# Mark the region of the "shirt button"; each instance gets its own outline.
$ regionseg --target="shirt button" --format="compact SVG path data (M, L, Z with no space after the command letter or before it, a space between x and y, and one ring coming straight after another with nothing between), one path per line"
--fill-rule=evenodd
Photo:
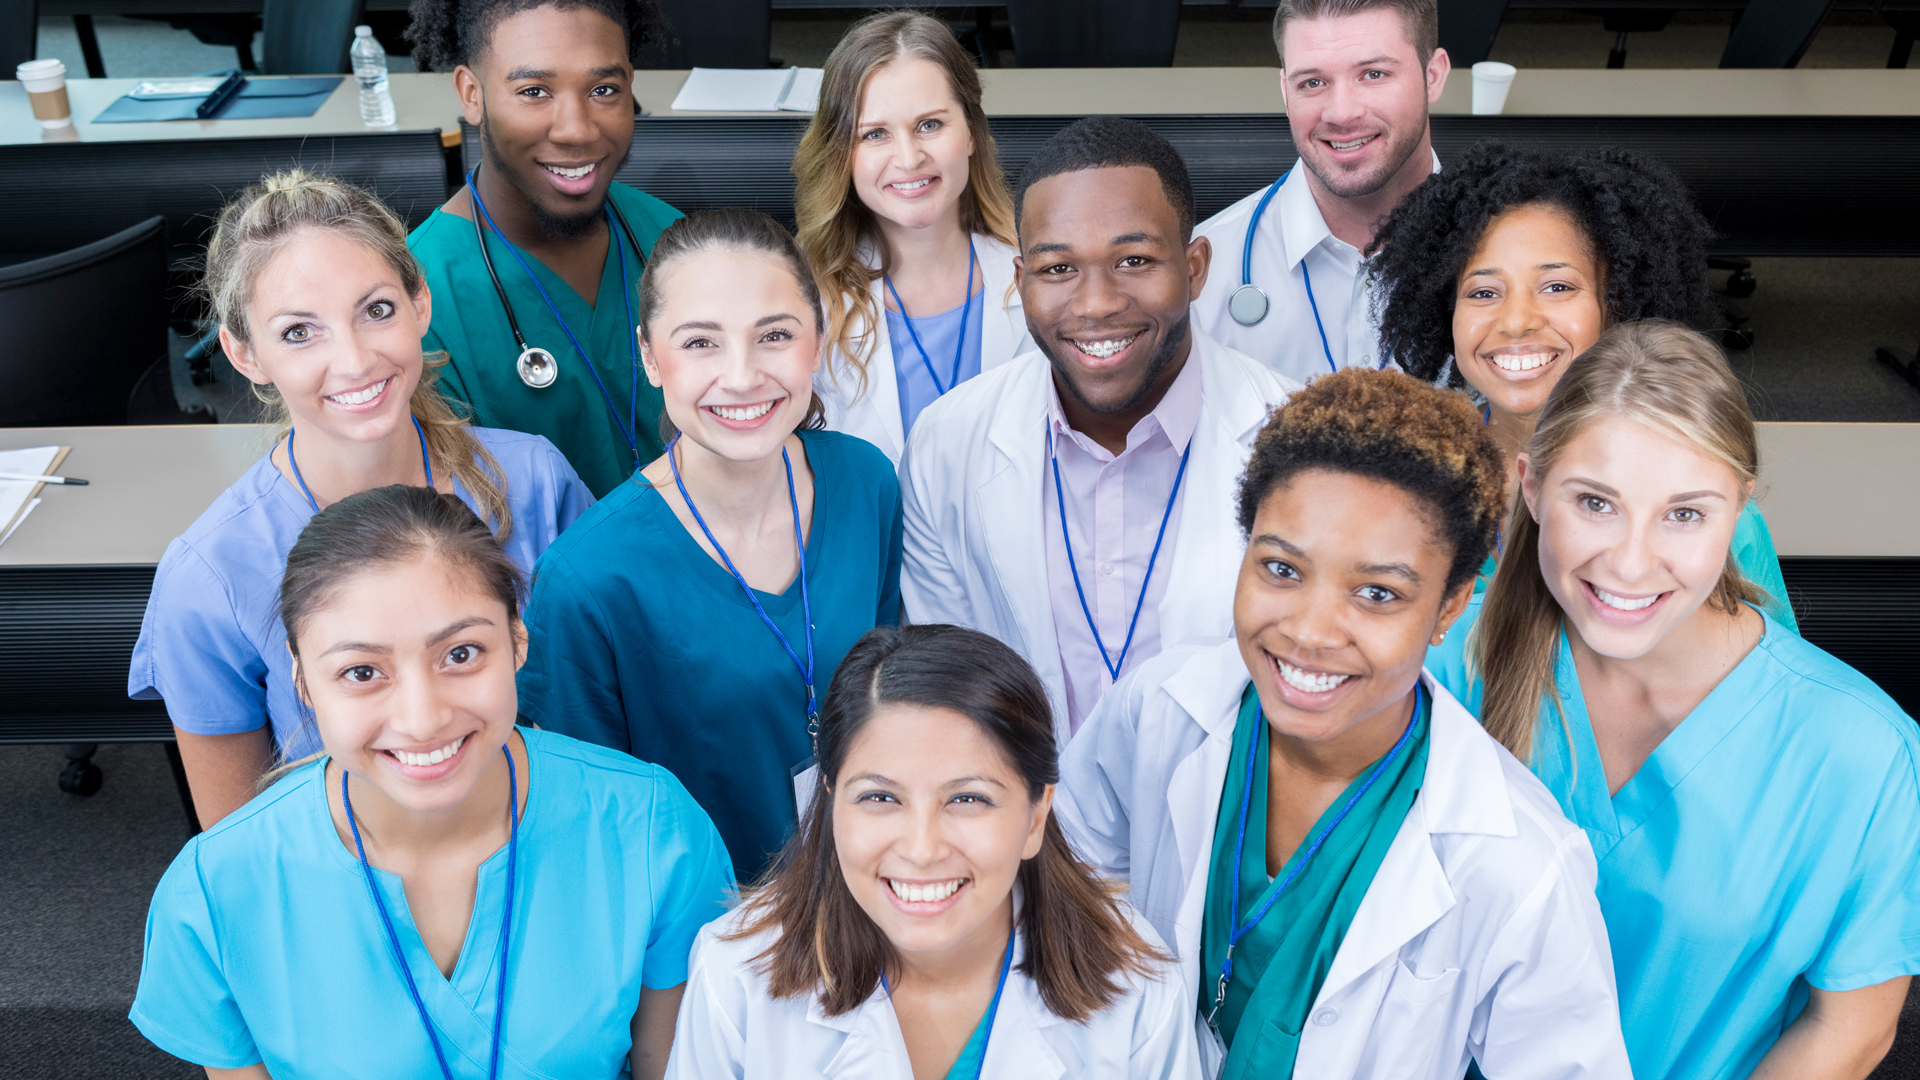
M1101 569L1104 574L1111 575L1114 571L1114 565L1110 563L1102 564Z
M1314 1022L1321 1026L1330 1026L1337 1022L1339 1015L1338 1009L1329 1008L1319 1011L1314 1017Z

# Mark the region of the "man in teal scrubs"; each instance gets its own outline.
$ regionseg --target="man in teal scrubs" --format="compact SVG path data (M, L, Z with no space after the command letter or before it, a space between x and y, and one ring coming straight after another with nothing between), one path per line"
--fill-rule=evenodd
M423 70L451 68L466 120L480 131L485 157L467 184L409 237L435 298L435 319L423 345L450 355L440 379L444 392L471 405L474 423L541 434L561 450L596 497L604 496L659 452L660 394L641 377L633 318L639 276L656 236L681 214L659 200L612 180L631 148L636 107L631 88L635 54L653 35L620 0L592 0L560 6L553 0L456 0L415 4L410 36ZM513 320L526 344L552 354L555 367L532 371L534 386L524 379ZM483 259L474 217L478 216L495 275Z

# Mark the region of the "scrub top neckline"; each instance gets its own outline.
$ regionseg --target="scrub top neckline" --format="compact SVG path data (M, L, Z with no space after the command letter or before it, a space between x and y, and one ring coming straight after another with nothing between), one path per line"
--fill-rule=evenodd
M260 461L273 476L272 486L276 498L296 513L303 522L314 516L315 512L293 480L287 477L274 462L272 455L287 443L284 436L272 445ZM452 494L471 505L472 501L458 479L449 467L447 477ZM437 485L432 489L438 492L442 490Z
M569 283L529 250L522 247L521 251L527 256L529 265L544 273L546 286L552 294L556 285L565 291L563 295L553 295L557 306L563 306L569 301L580 306L591 316L596 316L601 312L599 302L590 303ZM610 243L600 276L599 298L611 297L622 298L623 290L618 284L619 272L617 267L618 259L612 243L616 241L625 243L619 230L609 221ZM465 229L472 230L472 220L450 212L442 206L434 211L464 223ZM614 279L614 287L609 289L609 276ZM614 198L609 191L608 200ZM582 325L592 324L590 319ZM624 308L620 314L625 318Z
M644 489L641 498L657 505L650 508L664 515L674 528L661 530L668 534L674 553L699 581L734 605L750 610L752 605L742 593L739 584L720 562L699 545L658 488L636 471L633 481ZM819 553L823 546L821 538L826 525L821 514L822 473L817 454L804 437L799 437L803 456L813 475L812 508L806 539L806 567L810 576L819 574ZM800 576L797 572L784 591L776 594L757 589L753 591L770 615L789 615L801 601Z
M1592 832L1600 821L1611 826L1597 830L1623 840L1674 799L1676 790L1699 764L1756 709L1770 688L1760 685L1771 657L1770 643L1784 631L1772 616L1749 604L1764 620L1762 635L1752 648L1658 745L1618 792L1610 793L1566 630L1562 628L1556 674L1559 712L1573 737L1573 788L1582 807L1582 824ZM1554 732L1545 732L1543 738L1566 737ZM1607 853L1596 850L1596 856L1603 862Z
M938 313L927 315L910 316L903 311L883 305L884 313L899 316L919 324L951 316L962 311L970 306L973 300L982 296L985 291L984 273L976 275L975 288L963 299L963 303Z

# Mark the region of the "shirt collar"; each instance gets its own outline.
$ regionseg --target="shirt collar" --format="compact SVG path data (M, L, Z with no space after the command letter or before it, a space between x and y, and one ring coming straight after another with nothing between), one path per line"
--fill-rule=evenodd
M1290 170L1275 197L1272 209L1278 211L1281 225L1283 251L1289 271L1297 267L1311 250L1324 244L1337 245L1332 249L1337 253L1351 252L1354 258L1359 259L1359 253L1349 245L1333 236L1312 194L1307 178L1307 170L1297 163ZM1441 172L1441 164L1436 152L1430 149L1434 173Z
M1180 372L1154 410L1137 422L1128 435L1126 453L1144 445L1156 432L1165 433L1175 452L1184 452L1197 427L1202 404L1204 379L1201 370L1204 337L1195 329L1189 331L1191 338L1189 354ZM1050 372L1047 381L1047 416L1049 427L1056 437L1074 442L1103 463L1116 457L1081 433L1071 428L1064 415L1057 386Z

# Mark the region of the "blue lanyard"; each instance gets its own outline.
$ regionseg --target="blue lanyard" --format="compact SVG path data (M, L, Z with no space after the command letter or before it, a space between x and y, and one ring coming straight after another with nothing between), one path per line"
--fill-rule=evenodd
M736 568L699 513L682 478L673 451L681 436L677 433L666 448L666 455L679 491L693 517L729 572L739 585L762 621L775 637L800 673L806 690L808 731L811 740L817 743L819 710L816 703L814 629L811 614L805 538L802 534L795 487L790 459L784 447L781 452L786 471L796 539L805 626L806 658L804 664L788 638L766 613L755 592Z
M964 339L972 305L974 273L974 263L977 257L970 239L970 250L966 298L963 308L950 381L943 386L931 362L930 357L914 326L913 318L906 313L904 304L888 276L883 279L897 306L936 390L936 396L942 396L957 384L964 354Z
M1110 677L1117 682L1133 639L1165 534L1191 452L1194 436L1189 437L1150 557L1124 643L1117 659L1110 656L1091 613L1077 569L1071 543L1065 508L1064 494L1050 422L1047 428L1047 449L1052 468L1063 541L1066 551L1066 558L1086 620Z
M1291 168L1288 173L1272 183L1258 201L1249 222L1243 246L1243 262L1242 285L1251 285L1251 262L1257 227L1269 204L1291 173ZM1303 277L1306 293L1323 348L1323 353L1331 371L1337 371L1338 367L1331 354L1330 344L1318 309L1305 256L1299 263ZM1379 366L1384 369L1384 360Z
M517 247L508 240L491 219L474 182L474 171L470 171L466 179L473 202L488 225L527 275L567 338L583 361L600 391L612 417L628 444L637 467L639 460L637 413L638 388L640 382L637 329L632 308L633 293L629 282L625 248L621 243L621 231L616 226L609 203L603 203L603 213L608 219L609 239L618 256L621 273L622 297L626 307L632 376L632 390L628 419L623 423L613 399L594 364L541 282Z
M1274 905L1302 875L1331 834L1410 742L1420 717L1425 693L1424 686L1416 685L1416 703L1406 729L1391 749L1366 775L1357 789L1346 800L1326 827L1318 835L1311 837L1305 851L1292 861L1292 868L1276 888L1272 889L1243 925L1239 918L1240 879L1258 750L1265 733L1265 716L1255 718L1259 725L1250 741L1245 764L1246 777L1239 817L1229 893L1229 936L1227 950L1219 975L1213 1008L1206 1018L1211 1027L1224 1000L1233 969L1232 954L1239 941L1259 924Z
M990 1041L994 1020L1009 974L1015 943L1015 934L1011 927L997 986L988 1010L983 1020L986 1030L986 1034L973 1080L979 1080L984 1068L987 1046ZM880 976L883 990L892 998L884 969Z
M430 1018L411 973L393 922L372 874L350 799L347 773L343 768L341 781L343 802L367 887L384 926L391 950L430 1042L444 1080L452 1080L452 1074ZM510 828L505 904L502 919L499 973L488 1076L497 1078L501 1035L506 1019L506 991L510 937L517 866L517 833L519 821L516 771L510 749L502 746L507 758L510 788L509 796Z
M300 488L316 514L320 509L315 498L308 487L295 458L293 445L295 432L290 426L288 434L287 449L288 460ZM432 489L434 485L433 475L423 428L417 417L410 417L415 427L420 444L423 468L425 473L427 489Z

